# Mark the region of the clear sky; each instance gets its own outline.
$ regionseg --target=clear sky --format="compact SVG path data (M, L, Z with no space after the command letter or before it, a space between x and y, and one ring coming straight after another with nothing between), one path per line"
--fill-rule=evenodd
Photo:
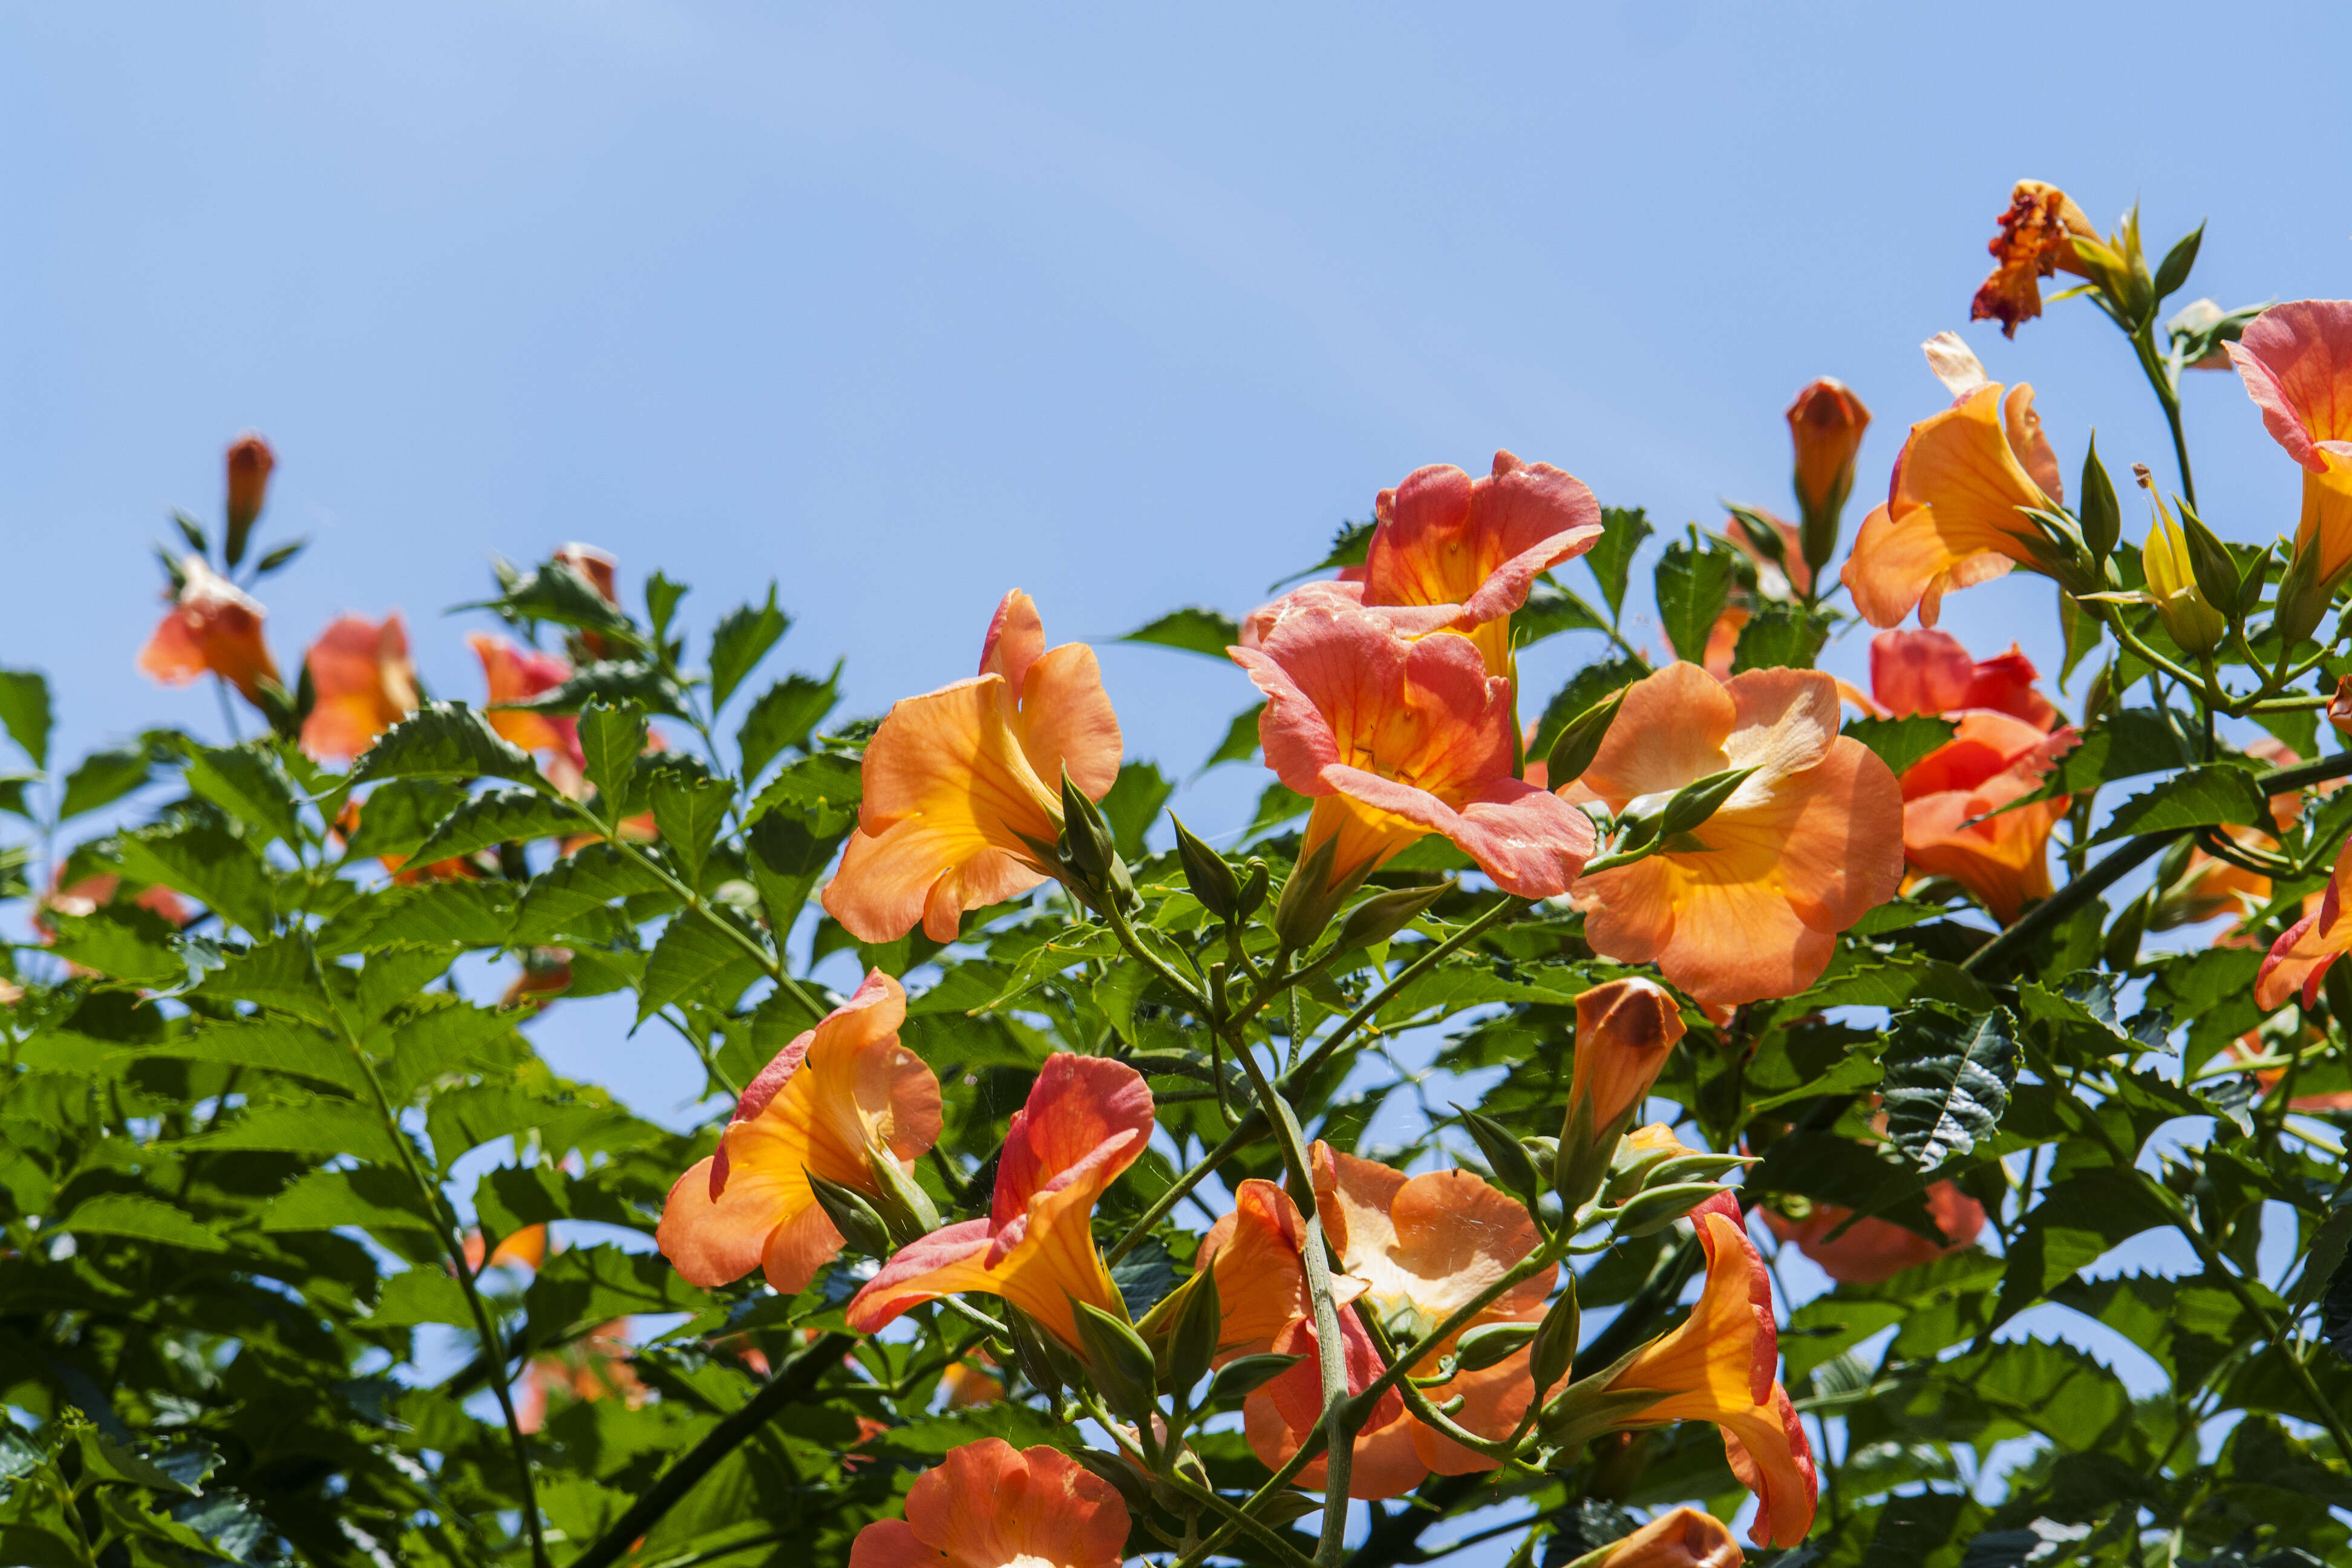
M1854 515L1880 490L1904 427L1944 401L1916 345L1960 327L2000 380L2032 380L2070 481L2094 425L2113 468L2170 463L2159 417L2120 341L2087 305L2058 306L2010 343L1964 315L2012 180L2058 182L2104 225L2140 199L2155 248L2211 218L2191 295L2239 302L2352 292L2352 118L2341 110L2352 12L2321 5L1560 5L814 7L467 0L467 4L0 6L0 660L52 671L68 755L153 721L216 726L209 691L159 691L132 665L160 605L147 547L173 505L216 517L224 443L256 426L280 455L266 539L311 534L311 554L268 593L282 661L341 610L406 612L425 679L441 693L478 698L479 676L446 607L481 595L491 552L528 560L576 537L697 584L688 617L701 626L774 575L798 621L784 653L805 668L845 654L852 711L969 673L995 598L1028 587L1055 636L1108 637L1187 601L1240 613L1415 465L1483 466L1499 446L1568 468L1608 502L1718 527L1720 496L1788 509L1785 405L1815 374L1845 378L1874 411ZM2209 520L2240 540L2292 529L2297 478L2229 374L2196 377L2186 402ZM1157 649L1107 648L1104 665L1134 753L1187 772L1252 696L1240 672ZM565 1068L609 1078L658 1115L675 1078L606 1011L556 1009L543 1031ZM1945 623L1984 653L2015 639L2053 666L2053 591L2025 577L1955 596ZM1237 828L1261 779L1226 769L1188 807L1208 831ZM1529 713L1587 647L1564 637L1529 661ZM1857 672L1866 638L1849 636L1827 662Z

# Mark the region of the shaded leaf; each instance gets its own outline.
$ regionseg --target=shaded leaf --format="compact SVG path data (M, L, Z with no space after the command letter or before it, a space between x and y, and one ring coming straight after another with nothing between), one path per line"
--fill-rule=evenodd
M152 775L152 757L147 747L107 749L87 755L68 776L59 810L60 822L108 805L148 783Z
M679 769L668 768L656 773L650 790L653 816L666 851L676 860L681 879L690 888L700 888L702 867L722 826L734 797L733 785L726 780L697 776Z
M1654 571L1654 588L1662 627L1679 658L1703 664L1707 639L1727 605L1732 574L1730 552L1718 542L1709 539L1703 542L1679 542L1667 547Z
M51 1223L54 1229L82 1234L112 1236L209 1252L227 1251L227 1245L215 1231L181 1209L157 1197L128 1193L106 1193L86 1199L66 1216Z
M777 756L788 749L804 749L815 727L837 706L841 664L837 661L831 673L822 679L795 671L772 686L752 703L737 733L742 776L747 784L756 780Z
M1955 722L1939 717L1921 714L1890 719L1862 718L1843 724L1841 733L1864 743L1898 775L1949 741L1957 729Z
M1829 616L1791 604L1768 602L1759 606L1740 630L1734 648L1733 673L1772 668L1811 668L1830 633L1832 622Z
M0 724L38 769L47 767L49 739L53 726L51 700L47 679L40 672L31 670L0 669Z
M1884 1067L1883 1096L1890 1140L1923 1172L1966 1154L1994 1133L2007 1107L2020 1061L2012 1017L2002 1008L1977 1017L1932 1002L1906 1010L1893 1020Z
M1222 661L1226 658L1225 648L1239 643L1241 635L1239 625L1221 612L1199 606L1190 606L1176 610L1119 637L1118 641L1160 646L1199 654Z
M1123 764L1110 790L1098 802L1120 857L1131 861L1142 858L1146 855L1145 836L1172 793L1174 784L1163 776L1154 762L1132 762Z
M638 999L637 1022L643 1022L665 1006L688 998L721 1009L730 1006L753 982L768 972L764 964L717 922L723 916L687 911L674 918L664 931L648 959Z
M1602 533L1582 558L1593 575L1613 618L1621 616L1633 559L1641 544L1654 531L1643 508L1601 508Z
M764 605L743 605L723 616L713 629L709 659L710 705L714 719L744 679L757 667L790 626L791 618L777 607L775 587L771 584Z
M409 857L427 866L509 842L529 842L581 831L588 826L568 803L525 788L494 788L462 804Z
M2263 826L2271 823L2266 797L2250 771L2225 763L2189 768L2142 794L2134 796L2116 806L2108 822L2089 842L2095 844L2132 836L2219 825Z
M459 702L436 702L427 704L379 736L372 748L356 760L349 777L353 784L377 779L494 777L522 781L538 776L530 756L495 732L486 716Z
M142 881L163 884L202 901L222 918L257 936L268 934L273 924L273 896L268 875L254 847L221 827L205 824L167 830L148 830L121 836L118 842L125 870Z
M634 702L610 703L596 700L584 705L578 715L577 731L583 752L585 775L597 790L607 811L614 810L628 797L632 780L647 742L647 726L643 710Z

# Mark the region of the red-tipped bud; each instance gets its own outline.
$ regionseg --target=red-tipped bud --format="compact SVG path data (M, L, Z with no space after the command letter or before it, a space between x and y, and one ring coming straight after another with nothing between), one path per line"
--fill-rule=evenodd
M258 432L247 430L230 445L226 451L226 561L232 567L242 559L247 536L266 502L268 482L275 462L273 450Z

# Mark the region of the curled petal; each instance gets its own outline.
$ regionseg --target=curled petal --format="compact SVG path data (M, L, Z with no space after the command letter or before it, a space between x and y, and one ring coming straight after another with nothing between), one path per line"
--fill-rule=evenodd
M181 563L183 587L140 656L140 666L146 674L167 685L183 685L207 672L221 677L250 701L257 701L261 679L278 680L278 671L263 637L264 606L209 568L202 555L189 554Z
M2352 458L2352 300L2297 300L2273 306L2247 325L2240 341L2225 346L2252 398L2261 409L2266 428L2294 460L2315 474L2326 470L2328 453Z
M300 743L311 755L325 758L352 758L365 751L380 734L417 707L418 694L404 623L396 611L379 625L350 614L333 621L307 651L306 662L316 700L302 727Z
M2345 886L2352 878L2352 844L2347 844L2338 856L2318 909L2289 927L2273 944L2258 971L2254 994L2258 1005L2266 1010L2274 1009L2298 992L2305 1007L2315 1005L2327 967L2352 944L2352 921L2342 919Z
M903 1520L882 1520L862 1529L851 1550L851 1568L1112 1568L1120 1563L1130 1522L1128 1508L1113 1486L1050 1446L1019 1450L992 1436L950 1448L939 1467L919 1477L907 1494Z
M2018 647L1990 660L1977 661L1956 638L1939 630L1885 631L1874 637L1871 648L1872 694L1877 707L1891 715L1943 714L1984 708L2021 719L2045 731L2055 725L2058 710L2037 690L2038 672Z
M569 661L562 657L520 647L504 637L477 632L467 637L483 667L487 689L486 715L496 732L528 752L561 752L577 764L581 760L576 718L506 707L558 687L572 674Z
M1299 1356L1299 1361L1245 1398L1244 1433L1258 1458L1270 1468L1279 1468L1300 1447L1323 1416L1318 1344L1310 1320L1298 1320L1288 1325L1274 1343L1276 1352ZM1410 1490L1429 1474L1412 1439L1413 1423L1393 1388L1382 1394L1358 1433L1351 1459L1349 1496L1360 1500L1390 1498ZM1386 1369L1376 1347L1351 1310L1338 1315L1349 1393L1362 1394ZM1320 1456L1297 1472L1297 1484L1310 1489L1325 1484L1326 1462Z
M1687 1506L1664 1514L1616 1542L1599 1568L1740 1568L1745 1557L1728 1528L1714 1517Z

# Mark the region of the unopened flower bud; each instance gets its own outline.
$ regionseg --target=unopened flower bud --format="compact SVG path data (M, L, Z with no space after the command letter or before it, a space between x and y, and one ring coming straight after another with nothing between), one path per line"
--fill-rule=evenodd
M1801 506L1802 551L1808 564L1817 574L1834 552L1841 512L1852 488L1856 456L1871 416L1865 406L1840 380L1822 376L1803 388L1787 411L1795 457L1794 487Z
M258 432L247 430L227 448L225 561L232 568L241 562L252 525L266 503L268 481L274 465L274 452Z
M2228 626L2222 615L2200 590L2188 537L2158 499L2155 503L2155 516L2141 557L2147 588L2169 635L2183 650L2195 656L2211 652L2223 641Z
M1590 989L1577 997L1578 1026L1574 1065L1555 1170L1555 1187L1571 1213L1599 1191L1624 1131L1645 1100L1685 1028L1678 1007L1664 989L1645 979L1631 977Z

